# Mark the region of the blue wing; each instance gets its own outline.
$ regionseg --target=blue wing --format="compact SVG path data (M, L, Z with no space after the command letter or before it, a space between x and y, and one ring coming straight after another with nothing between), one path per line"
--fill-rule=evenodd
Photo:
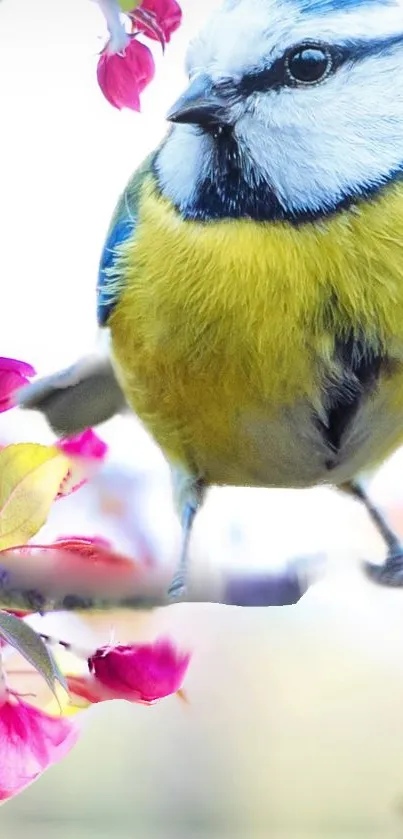
M135 220L126 215L117 219L110 231L102 252L99 269L97 288L97 317L99 326L106 326L109 318L119 298L119 294L122 281L116 271L114 271L119 246L125 242L132 234L135 228Z
M133 235L136 227L142 189L145 177L151 174L152 163L157 152L152 152L134 174L123 193L118 203L101 257L99 271L97 289L97 310L98 322L100 326L106 326L110 316L119 299L120 293L124 284L124 278L118 270L116 265L121 245Z

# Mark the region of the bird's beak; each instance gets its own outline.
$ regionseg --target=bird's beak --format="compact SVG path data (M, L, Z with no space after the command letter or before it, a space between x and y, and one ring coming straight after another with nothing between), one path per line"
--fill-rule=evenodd
M222 125L228 124L228 104L224 98L215 93L213 87L211 79L207 75L201 74L193 79L184 94L176 101L167 114L167 120L176 123L185 123L199 125L203 127Z

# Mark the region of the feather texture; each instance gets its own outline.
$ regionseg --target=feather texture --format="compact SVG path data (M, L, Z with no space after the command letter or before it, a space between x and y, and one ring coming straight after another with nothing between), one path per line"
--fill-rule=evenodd
M119 378L130 403L172 461L194 474L203 475L208 483L287 486L305 486L321 482L342 483L367 466L382 459L402 439L403 383L403 185L394 183L376 199L326 221L297 228L283 222L258 224L244 219L205 224L183 220L168 201L161 196L151 175L146 175L139 194L136 232L121 247L115 266L123 291L110 319L112 347ZM329 470L329 444L316 419L327 415L329 381L342 378L345 365L336 344L351 337L364 342L369 353L387 359L375 390L363 386L362 399L343 433L341 444Z
M122 274L115 270L115 264L119 256L121 245L134 233L136 225L138 194L145 173L149 172L153 156L150 155L136 172L124 191L118 203L109 228L100 261L97 289L97 318L100 326L106 326L109 318L119 298L123 280Z

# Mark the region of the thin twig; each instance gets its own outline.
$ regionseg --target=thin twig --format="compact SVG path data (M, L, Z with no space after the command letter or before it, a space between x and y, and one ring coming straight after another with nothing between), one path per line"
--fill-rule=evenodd
M69 611L100 612L125 610L134 611L146 611L171 605L172 601L160 580L156 583L150 582L147 588L131 593L122 593L112 592L108 597L104 592L100 594L65 592L58 590L51 591L48 579L46 587L43 581L32 583L32 565L27 571L27 581L30 576L29 582L24 582L21 567L17 573L7 568L0 568L0 609L20 609L42 613L58 611ZM174 603L189 603L204 602L255 607L289 605L296 604L317 575L314 566L309 570L292 565L280 572L257 576L230 577L219 586L220 592L212 581L205 580L194 585L178 599L176 597Z

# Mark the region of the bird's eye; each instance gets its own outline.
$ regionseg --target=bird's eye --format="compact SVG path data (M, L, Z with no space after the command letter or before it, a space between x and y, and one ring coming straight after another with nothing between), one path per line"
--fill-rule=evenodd
M292 48L285 57L285 63L287 76L290 83L296 85L312 85L322 81L330 74L333 68L333 58L331 50L326 45L311 43L305 43Z

